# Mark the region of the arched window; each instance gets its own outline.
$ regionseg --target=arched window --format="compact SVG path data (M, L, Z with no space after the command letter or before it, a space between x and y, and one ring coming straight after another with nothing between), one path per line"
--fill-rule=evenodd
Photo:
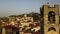
M55 13L52 11L51 10L48 14L48 21L53 22L55 22Z
M53 27L52 27L47 30L49 31L53 30L55 31L57 30Z

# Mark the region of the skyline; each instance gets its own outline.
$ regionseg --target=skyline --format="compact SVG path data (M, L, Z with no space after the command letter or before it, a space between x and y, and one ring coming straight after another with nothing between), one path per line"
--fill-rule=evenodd
M47 4L48 1L50 5L53 6L54 4L59 4L59 6L60 6L60 0L0 0L0 17L4 17L4 16L10 16L10 15L19 15L19 14L30 13L30 12L36 12L39 13L40 12L40 9L39 8L42 7L42 5ZM60 7L59 8L60 8Z

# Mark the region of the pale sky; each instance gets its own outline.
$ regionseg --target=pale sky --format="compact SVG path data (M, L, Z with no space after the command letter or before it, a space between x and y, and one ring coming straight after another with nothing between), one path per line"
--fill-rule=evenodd
M53 6L55 4L59 4L60 6L60 0L0 0L0 17L2 17L12 15L17 15L26 13L35 12L39 13L40 9L39 9L43 4L47 4L48 1L49 3L49 4Z

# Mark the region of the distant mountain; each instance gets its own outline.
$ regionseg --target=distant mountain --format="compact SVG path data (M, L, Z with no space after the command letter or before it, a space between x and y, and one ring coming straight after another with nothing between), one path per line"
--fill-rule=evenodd
M41 18L39 16L41 15L38 13L32 12L25 15L33 17L34 20L37 20ZM22 14L20 15L11 15L8 17L22 17L26 14ZM7 20L9 19L7 17L3 17L1 18L0 19Z

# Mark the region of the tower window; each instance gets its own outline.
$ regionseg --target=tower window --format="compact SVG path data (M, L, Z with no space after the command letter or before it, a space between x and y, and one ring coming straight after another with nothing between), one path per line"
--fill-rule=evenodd
M57 30L53 27L52 27L47 30L49 31L53 30L55 31Z
M55 13L52 11L51 10L48 14L48 21L53 22L55 22Z

